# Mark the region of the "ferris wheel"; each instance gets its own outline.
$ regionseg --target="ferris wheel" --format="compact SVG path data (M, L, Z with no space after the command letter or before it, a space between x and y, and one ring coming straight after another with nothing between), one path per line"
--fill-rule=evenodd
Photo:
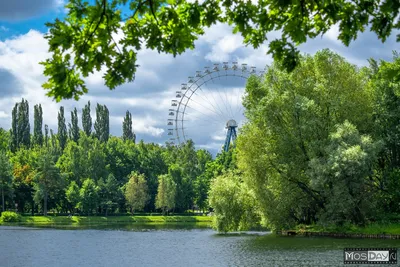
M245 118L243 114L243 109L242 100L244 93L247 80L251 75L262 75L265 71L257 71L255 67L250 67L246 64L240 65L236 62L229 63L225 62L222 64L215 64L211 67L205 67L203 71L196 71L195 75L188 78L188 82L182 84L180 90L176 91L175 97L171 102L171 106L168 112L169 116L167 124L168 128L169 144L173 145L183 143L190 139L194 141L198 147L218 150L222 148L227 151L232 141L233 145L237 135L237 128L244 124Z

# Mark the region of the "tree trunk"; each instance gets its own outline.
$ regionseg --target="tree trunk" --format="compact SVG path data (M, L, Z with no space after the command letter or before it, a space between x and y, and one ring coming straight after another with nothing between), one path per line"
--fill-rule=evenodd
M44 216L47 216L47 191L45 191L44 196L44 207L43 208Z
M4 189L2 186L2 211L4 212L5 211L5 207L4 194Z

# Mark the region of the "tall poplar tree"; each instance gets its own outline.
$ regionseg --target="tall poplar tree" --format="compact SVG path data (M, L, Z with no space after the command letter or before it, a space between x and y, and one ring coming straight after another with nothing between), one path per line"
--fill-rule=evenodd
M64 112L64 108L62 105L58 114L58 138L61 149L63 150L66 144L67 140L67 129L65 121Z
M71 120L70 133L71 137L70 138L77 143L79 139L80 136L78 122L78 117L77 110L75 107L73 112L72 110L71 113Z
M17 119L18 147L22 145L26 147L30 147L30 133L29 112L29 105L27 100L22 99L21 103L18 104L18 119Z
M56 148L57 145L56 140L56 135L55 137L54 133L52 129L50 129L50 136L52 148Z
M10 133L11 137L10 146L12 151L15 152L22 144L26 147L30 147L30 135L29 112L29 105L26 100L22 99L21 103L16 103L13 109L12 114L12 125Z
M133 140L131 141L135 142L136 137L133 131L132 126L132 116L131 114L127 109L126 114L126 115L123 122L123 139L124 141L129 140Z
M82 110L82 126L84 131L87 136L89 136L91 135L92 127L92 119L90 113L90 101L88 101L88 103Z
M18 112L17 114L18 107L18 103L16 103L12 111L12 126L10 132L10 148L12 152L15 152L17 150L18 146Z
M109 113L108 108L104 105L97 104L96 111L96 120L94 126L95 132L95 136L97 137L99 141L103 142L107 142L109 138Z
M42 146L43 144L43 134L42 129L43 117L42 108L40 104L34 106L34 127L33 140L33 144L36 145Z
M45 134L44 141L46 148L48 145L49 135L49 131L48 126L49 125L45 124Z

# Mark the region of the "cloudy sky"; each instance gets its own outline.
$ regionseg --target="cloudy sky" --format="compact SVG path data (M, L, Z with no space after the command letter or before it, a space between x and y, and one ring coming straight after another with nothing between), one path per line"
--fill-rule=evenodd
M258 50L242 46L242 38L238 35L234 35L228 25L215 25L196 41L196 48L176 57L149 50L140 51L138 57L139 68L135 82L121 86L112 92L104 86L100 73L93 75L86 80L90 92L78 101L69 100L58 103L47 97L40 85L46 80L42 73L44 67L38 64L49 56L47 52L48 46L44 36L47 30L44 24L64 15L63 0L0 0L0 128L9 129L11 124L11 111L14 104L24 98L29 101L31 117L33 117L33 106L38 103L42 104L44 121L52 129L57 130L57 113L60 105L65 106L67 122L70 120L70 111L75 107L80 111L89 99L92 104L92 117L95 118L94 104L98 103L107 105L110 112L110 126L112 135L120 136L122 131L122 120L127 109L132 113L134 130L138 138L148 142L164 143L169 139L167 122L172 99L176 99L176 91L180 89L182 83L187 83L189 76L195 76L196 72L216 63L231 62L246 63L261 70L271 63L271 57L266 55L267 43ZM198 90L189 106L193 108L187 124L188 129L185 133L198 145L216 151L222 146L224 134L224 122L240 110L240 95L243 91L244 80L238 79L229 79L225 77L205 84L202 90ZM372 58L390 60L392 53L398 46L393 35L384 45L371 33L367 32L359 35L359 39L346 48L337 40L338 30L335 26L325 35L309 41L300 47L302 52L312 54L321 49L328 48L339 53L353 63L361 66L367 64L367 58ZM269 39L273 39L278 33L272 33ZM220 116L225 110L227 114Z

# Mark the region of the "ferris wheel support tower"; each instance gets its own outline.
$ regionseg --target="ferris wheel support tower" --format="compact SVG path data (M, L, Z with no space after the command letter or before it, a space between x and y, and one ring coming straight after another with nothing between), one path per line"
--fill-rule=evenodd
M235 142L237 137L236 129L238 126L235 120L231 119L226 124L227 133L224 146L224 151L229 151L229 149L231 141L232 139L232 145L235 146Z

